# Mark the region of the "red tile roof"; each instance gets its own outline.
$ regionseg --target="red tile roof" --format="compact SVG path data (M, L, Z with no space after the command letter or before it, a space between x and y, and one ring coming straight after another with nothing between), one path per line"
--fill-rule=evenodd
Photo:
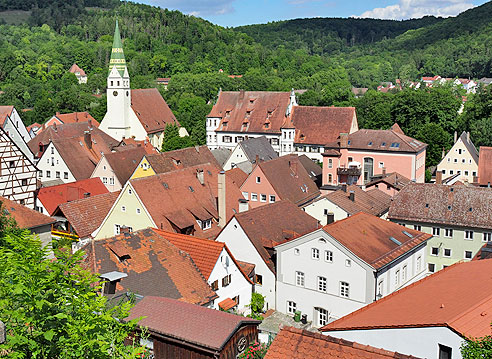
M61 204L57 210L55 210L54 215L61 215L65 217L80 238L85 238L90 237L93 232L99 227L113 205L120 193L119 191L115 192L110 192L74 201Z
M257 326L260 322L256 320L216 310L178 301L168 298L162 298L147 296L135 305L131 310L128 319L133 319L141 317L146 317L139 322L139 325L147 327L149 331L158 333L167 337L170 337L186 343L219 351L228 343L230 339L238 330L244 326L249 325Z
M392 172L380 177L381 178L377 178L366 184L366 188L374 186L380 183L383 183L388 185L398 190L400 190L405 186L411 182L411 180L404 176L396 172Z
M236 167L227 171L226 170L226 175L230 177L238 187L240 187L248 177L248 174L246 173L238 167Z
M361 212L363 212L377 216L381 216L388 211L391 203L391 198L392 197L377 189L370 191L365 191L355 185L348 185L346 192L342 190L338 190L330 193L325 196L329 201L335 204L351 215ZM352 191L354 195L354 202L349 198Z
M5 121L12 113L14 109L14 106L0 106L0 124L3 125Z
M120 184L123 186L129 179L147 152L144 147L132 147L124 146L124 149L120 151L107 153L104 156L111 167Z
M169 172L179 169L209 163L219 169L222 169L210 150L206 145L202 146L198 146L175 150L146 156L146 158L154 171L157 174Z
M116 295L130 291L143 296L156 296L177 299L190 303L204 305L218 297L212 290L188 254L180 250L150 228L142 230L123 234L110 238L92 241L82 248L86 253L83 265L92 272L102 274L114 271L122 272L128 275L116 285Z
M80 74L80 76L86 76L86 75L85 71L80 68L75 62L71 67L69 71L70 72L76 74L74 73L79 72Z
M432 235L407 228L397 224L363 212L332 223L324 227L323 230L361 259L376 269L380 269L411 250L419 246L432 237Z
M427 144L426 144L408 136L402 134L401 130L378 130L362 129L348 135L349 144L348 149L357 149L377 151L406 152L416 153L426 148Z
M180 127L180 125L169 107L156 88L151 88L149 89L135 89L131 90L131 106L142 125L148 134L164 131L167 124L174 124Z
M120 142L117 147L114 148L115 151L123 150L128 147L140 147L144 148L147 154L154 154L158 153L158 152L149 141L148 139L144 140L138 141L133 138L125 138L120 141Z
M234 300L230 298L227 298L222 301L218 303L218 305L222 310L227 311L230 309L234 308L238 303Z
M307 358L318 359L386 359L390 358L401 359L406 359L417 358L413 356L409 356L353 342L292 327L284 327L276 336L267 353L264 359L303 359Z
M268 250L273 250L273 247L284 242L313 231L319 228L318 221L306 213L291 202L287 201L280 201L255 208L235 215L237 221L271 271L275 274L275 265Z
M47 187L42 187L38 193L38 198L51 216L53 213L60 204L84 198L87 196L93 196L109 192L105 186L99 178L90 178L84 180Z
M479 184L485 186L492 183L492 147L481 146L479 152L478 172L478 176Z
M229 92L221 91L216 103L207 117L211 117L222 118L217 131L223 131L267 133L280 133L280 129L284 122L286 113L290 100L290 92L277 92L247 91ZM246 127L242 125L246 122ZM267 127L264 123L268 123Z
M20 228L24 228L31 229L46 225L49 225L56 222L55 220L50 217L33 210L23 205L22 205L3 197L0 197L0 202L3 210L7 211L10 216L13 217Z
M490 274L492 270L492 259L457 263L366 306L320 329L323 331L392 328L447 327L464 337L481 337L492 334L490 324L492 320L492 278Z
M352 122L357 122L355 108L353 107L325 107L303 106L294 106L291 115L293 123L296 129L295 139L295 143L323 145L336 142L340 133L350 133L352 128Z
M211 274L213 269L219 260L220 255L225 248L232 260L248 281L251 281L246 274L242 272L242 268L224 243L215 241L210 239L204 239L182 234L155 229L153 230L166 239L181 250L189 254L205 278L208 280Z
M67 113L63 114L57 113L54 117L58 118L63 124L71 123L86 122L91 121L92 123L95 127L99 127L99 122L92 117L88 112L75 112L71 113Z

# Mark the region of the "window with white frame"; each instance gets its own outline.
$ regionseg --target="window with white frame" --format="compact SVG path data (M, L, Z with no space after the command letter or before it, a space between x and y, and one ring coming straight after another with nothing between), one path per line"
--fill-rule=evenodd
M328 168L332 168L333 166L333 161L334 160L330 159L328 161Z
M451 249L447 248L445 248L443 254L444 252L444 257L451 257L452 252Z
M438 256L439 254L439 248L437 247L431 247L431 255L434 256Z
M319 276L318 279L318 290L321 292L326 292L327 290L327 279L325 277Z
M312 255L312 259L319 260L320 252L319 254L319 249L315 248L312 248L312 252L311 250Z
M345 265L348 267L352 266L351 265L351 260L350 259L346 259L345 261Z
M251 193L251 201L256 201L258 200L257 193Z
M384 166L384 162L379 162L378 166L379 168L383 168Z
M276 200L276 199L275 195L270 195L269 197L269 201L270 203L274 203Z
M291 301L287 301L287 313L292 315L295 314L296 310L297 310L297 306L295 302Z
M267 202L267 195L265 194L261 194L260 197L260 201L263 202Z
M340 296L349 298L349 283L342 281L340 283Z
M325 261L331 263L333 262L333 252L329 250L326 250L325 253Z
M231 143L232 141L232 137L230 136L223 136L223 142L226 143Z
M140 208L136 208L136 214L140 214L141 213L141 209Z
M416 268L418 273L421 269L421 266L422 262L421 264L422 260L420 255L417 259Z
M119 235L120 234L121 226L119 224L115 224L114 227L114 233L115 235Z
M474 232L471 230L465 230L465 240L473 240Z
M414 225L414 229L418 231L421 231L421 225Z
M109 183L110 185L114 185L115 181L114 183L114 177L110 177L112 178L109 178Z
M435 236L440 236L440 228L438 227L433 227L432 230L432 234Z
M243 197L247 200L249 200L249 193L247 192L242 192Z
M122 212L126 212L126 207L125 206L121 206L121 210Z
M261 177L257 176L256 179L256 183L259 183L257 184L261 183Z
M305 280L304 273L299 271L296 271L296 285L304 287L305 283Z
M444 229L445 233L444 236L448 238L452 238L453 236L453 229L446 228Z
M400 270L397 270L395 273L395 285L397 288L400 284Z
M108 180L107 182L107 177L103 177L102 180L103 184L107 184Z
M317 316L317 323L319 327L326 325L328 321L328 311L322 308L316 308Z
M428 263L428 270L430 273L434 273L435 271L435 264L433 263Z
M407 280L407 266L405 266L407 265L403 266L402 271L402 283L405 283Z
M296 255L300 255L300 249L299 248L295 248L294 250L294 254Z
M488 232L484 232L483 235L483 239L482 237L483 242L490 242L492 239L492 233Z
M465 251L464 258L467 259L472 259L473 253L472 255L472 251Z
M378 290L377 294L382 296L383 294L384 296L384 280L381 280L378 284Z

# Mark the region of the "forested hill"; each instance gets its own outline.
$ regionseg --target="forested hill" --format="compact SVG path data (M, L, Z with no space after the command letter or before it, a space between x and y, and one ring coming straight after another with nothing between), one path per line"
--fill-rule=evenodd
M313 18L271 22L267 24L248 25L233 28L237 31L248 34L256 41L269 48L276 48L280 46L290 49L306 49L309 53L318 55L329 54L357 45L372 44L382 40L394 38L409 30L417 29L441 22L444 18L437 18L430 15L423 18L402 21L352 18Z

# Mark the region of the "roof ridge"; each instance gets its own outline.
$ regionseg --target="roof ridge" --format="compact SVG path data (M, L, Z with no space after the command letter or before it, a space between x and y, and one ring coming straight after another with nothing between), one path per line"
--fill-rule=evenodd
M427 233L421 233L417 236L413 237L406 241L402 243L393 249L389 251L372 261L371 265L377 262L387 256L397 251L398 250L402 249L403 246L408 245L412 245L412 249L414 247L413 245L417 246L418 245L422 243L424 241L420 241L417 243L412 243L414 242L421 237L427 235L431 237L432 237L432 235ZM406 255L408 252L407 250L406 252L397 257L390 262L392 262L402 256ZM426 238L429 239L431 238Z
M446 324L452 327L452 325L451 323L463 317L474 310L478 307L487 302L491 300L492 296L492 293L479 302L461 313L456 315L456 316L446 322Z
M287 200L283 200L277 201L273 203L269 203L265 205L256 207L243 212L241 212L234 214L234 217L238 218L239 217L245 217L247 213L248 214L249 214L257 212L261 210L265 210L268 208L269 208L273 207L279 203L282 203L286 201L290 201L286 199Z

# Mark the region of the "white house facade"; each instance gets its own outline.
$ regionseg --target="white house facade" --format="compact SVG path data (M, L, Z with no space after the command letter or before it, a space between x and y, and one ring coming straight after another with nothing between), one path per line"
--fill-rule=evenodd
M73 175L68 166L63 159L53 142L50 142L48 146L47 146L37 164L38 170L38 179L42 182L46 182L54 180L60 180L65 183L73 182L77 180Z

